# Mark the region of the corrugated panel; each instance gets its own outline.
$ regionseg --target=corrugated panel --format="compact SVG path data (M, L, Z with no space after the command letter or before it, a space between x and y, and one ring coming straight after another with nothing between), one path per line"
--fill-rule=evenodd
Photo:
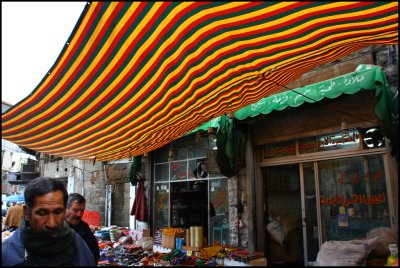
M326 99L320 102L312 104L308 104L295 108L289 108L281 112L276 111L265 116L263 120L258 121L254 126L253 139L255 145L265 144L297 138L324 134L336 131L340 131L340 126L343 121L347 122L349 127L372 125L376 122L377 118L374 112L375 102L374 91L362 91L352 95L343 95L335 99L331 100Z

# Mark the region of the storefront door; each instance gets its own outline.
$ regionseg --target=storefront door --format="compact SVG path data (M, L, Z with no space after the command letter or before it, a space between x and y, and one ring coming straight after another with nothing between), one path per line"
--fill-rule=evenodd
M262 168L262 172L264 181L264 204L266 208L265 212L266 232L266 253L269 263L277 265L284 264L294 264L303 265L303 245L302 222L302 209L299 164L289 164Z
M263 167L262 171L264 183L264 195L265 217L267 238L266 253L272 263L290 262L295 263L302 261L306 264L315 261L321 244L326 241L333 240L341 240L364 239L369 231L378 227L391 227L389 206L383 155L378 154L332 159L291 164ZM295 226L288 221L288 216L295 216L296 222ZM293 229L299 237L298 239L287 232ZM284 242L278 247L279 238L284 238ZM280 223L280 230L275 223ZM293 245L297 243L298 249Z

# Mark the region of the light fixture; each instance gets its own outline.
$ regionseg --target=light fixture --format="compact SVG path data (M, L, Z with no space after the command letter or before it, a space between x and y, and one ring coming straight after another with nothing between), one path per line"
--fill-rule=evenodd
M171 145L168 155L168 162L172 163L173 161L174 153L173 155L172 142Z
M214 130L214 127L208 127L208 137L210 141L213 141L216 137Z
M195 142L197 142L197 143L201 141L201 135L200 131L197 131L195 135Z
M58 178L59 176L59 162L57 161L55 174L55 178Z

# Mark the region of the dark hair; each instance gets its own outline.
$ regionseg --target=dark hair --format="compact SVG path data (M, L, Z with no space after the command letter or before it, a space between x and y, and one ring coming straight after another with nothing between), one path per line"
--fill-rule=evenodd
M47 194L51 192L61 191L63 194L63 202L64 208L66 207L68 196L67 190L62 182L55 179L50 178L46 177L39 177L34 179L28 183L24 192L25 204L27 208L27 214L30 215L31 210L34 205L34 201L35 197L40 196Z
M86 199L81 195L77 193L72 193L68 195L68 199L66 208L70 208L73 202L75 202L75 201L80 204L86 203Z

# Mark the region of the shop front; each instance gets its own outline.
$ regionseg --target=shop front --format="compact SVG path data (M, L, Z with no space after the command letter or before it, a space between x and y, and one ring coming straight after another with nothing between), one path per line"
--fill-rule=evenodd
M215 149L215 140L209 139L207 135L200 136L200 131L196 138L192 135L182 139L174 141L170 146L166 146L154 152L154 180L153 189L154 193L153 206L153 231L167 227L189 229L194 226L202 227L202 232L206 241L205 245L210 245L217 241L221 244L229 243L229 221L228 178L220 174L212 173L210 166L210 158L207 157L209 151Z
M246 164L233 176L225 176L215 170L215 164L210 156L217 151L216 140L204 132L194 132L152 152L153 197L151 201L154 242L157 243L157 233L164 228L182 228L187 230L194 225L203 227L204 245L211 246L216 243L233 245L256 252L262 252L270 264L310 265L315 262L322 244L327 241L346 241L365 238L370 231L380 227L385 227L397 232L398 210L397 175L393 151L396 141L387 137L393 137L392 129L382 118L382 109L392 105L381 97L389 90L380 70L377 66L360 66L355 72L305 87L271 96L234 113L234 129L246 129ZM222 120L216 119L217 127Z
M348 130L349 138L343 138L343 132L339 132L302 139L291 140L262 146L262 154L263 160L260 164L263 184L263 204L266 209L264 215L267 236L265 248L270 261L303 262L315 261L321 244L325 241L363 239L370 230L380 227L391 227L392 222L390 216L393 209L389 200L391 194L389 184L390 178L387 160L387 152L382 134L377 134L370 140L367 134L371 132L381 132L375 127ZM291 227L297 236L291 238L297 241L286 241L295 244L291 249L283 253L281 247L277 246L268 227L274 220L289 216L294 219L294 223L285 227L290 231Z
M265 99L252 105L252 111L245 111L249 116L244 118L240 112L234 114L241 119L240 123L250 125L257 171L254 186L256 197L256 243L258 249L263 249L269 262L277 264L287 263L309 265L316 261L321 245L327 241L346 241L366 238L368 233L375 228L386 227L396 232L398 193L396 183L398 176L390 143L385 137L384 128L388 126L380 122L376 114L377 105L380 101L373 89L376 84L359 86L357 91L346 92L345 84L351 81L367 81L367 74L360 76L354 73L352 78L343 76L301 89L303 93L322 86L327 89L330 84L331 93L337 90L343 93L335 94L328 98L313 95L314 102L295 105L285 105L297 98L304 97L297 93L297 97L273 96L270 100L275 106L267 105ZM261 105L268 107L268 111L260 109Z

